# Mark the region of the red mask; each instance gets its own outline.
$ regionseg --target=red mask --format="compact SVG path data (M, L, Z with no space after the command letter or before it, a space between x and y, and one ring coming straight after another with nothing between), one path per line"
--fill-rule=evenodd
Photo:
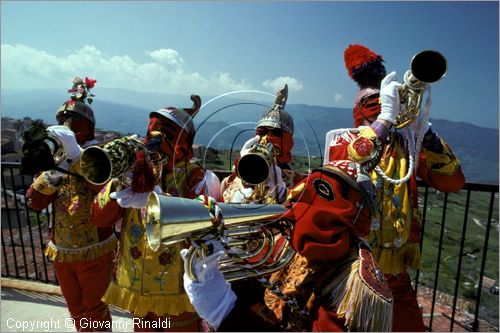
M70 115L61 122L60 121L61 126L63 124L71 129L75 134L76 139L78 144L81 145L88 141L93 140L95 137L94 128L91 122L86 118L77 114L73 115Z
M287 132L281 130L276 128L268 127L261 126L256 129L256 134L262 137L267 134L267 138L279 152L278 158L277 159L280 164L290 163L292 160L291 150L292 150L294 143L293 137L291 133Z
M152 138L161 137L160 150L169 157L166 165L167 169L171 170L174 164L180 161L187 161L192 158L193 153L192 146L193 136L190 136L186 131L182 130L176 125L173 122L153 117L154 118L150 118L150 122L148 127L147 140Z

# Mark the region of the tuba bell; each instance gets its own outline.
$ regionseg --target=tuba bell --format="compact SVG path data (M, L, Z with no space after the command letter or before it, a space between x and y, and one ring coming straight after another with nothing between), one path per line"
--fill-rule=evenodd
M396 128L402 128L408 125L416 119L420 111L421 101L428 84L436 82L445 76L447 69L447 62L445 57L439 52L432 50L426 50L416 54L412 59L409 70L405 73L403 87L400 93L401 108L396 120Z
M81 155L80 162L80 174L89 182L96 185L102 185L112 178L120 176L125 172L131 169L135 161L136 152L141 149L147 153L146 146L134 135L113 140L101 146L91 146L84 149Z
M200 201L162 195L153 192L149 194L146 210L145 228L148 245L153 251L157 251L161 245L167 245L188 239L195 243L200 240L200 245L209 240L227 239L227 247L236 253L236 256L227 255L219 260L219 268L228 282L272 273L288 265L295 253L289 243L289 238L292 228L292 223L282 217L286 210L282 205L234 204L218 203L224 215L224 223L220 225L215 225L206 207ZM195 256L204 257L211 254L211 249L201 246L191 246L188 252L188 258L185 263L185 271L191 279L196 280L192 265Z

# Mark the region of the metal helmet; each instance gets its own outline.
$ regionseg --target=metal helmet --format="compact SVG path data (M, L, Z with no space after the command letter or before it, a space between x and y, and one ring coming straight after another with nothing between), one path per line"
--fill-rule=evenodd
M56 120L59 122L64 115L78 114L88 119L92 124L95 128L95 120L94 113L91 107L85 103L80 101L70 100L62 104L57 111L56 116Z
M181 128L186 130L187 134L195 134L195 129L193 119L199 110L201 106L201 100L200 96L196 95L191 95L191 99L193 102L193 108L185 108L165 107L158 110L150 113L150 118L161 116L171 121Z
M294 130L294 125L292 116L284 110L286 103L288 95L288 86L286 85L276 93L275 104L273 108L263 113L257 125L257 127L265 126L268 127L278 128L291 134L293 134Z

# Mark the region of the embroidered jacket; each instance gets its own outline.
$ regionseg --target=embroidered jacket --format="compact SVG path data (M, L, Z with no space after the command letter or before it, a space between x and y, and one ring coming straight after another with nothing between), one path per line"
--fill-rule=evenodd
M111 181L98 195L94 203L93 220L97 223L110 225L122 219L119 254L116 261L114 277L103 299L106 303L114 305L127 310L139 317L144 317L149 311L159 316L172 315L178 315L184 312L195 312L184 291L182 282L183 268L183 263L179 253L183 244L162 245L157 252L152 251L147 244L144 222L144 209L121 208L115 200L110 199L110 193L116 190L114 185ZM198 164L189 164L178 163L172 172L162 176L165 192L172 195L193 198L199 194L216 195L204 182L205 171Z
M27 193L28 203L34 210L43 210L51 203L53 204L50 241L45 251L45 255L52 260L62 262L71 262L86 261L94 259L112 251L116 248L117 242L111 226L99 227L92 223L91 210L93 199L101 187L90 184L80 177L65 175L55 181L51 175L51 171L45 171L37 176Z
M459 161L445 141L430 130L423 140L421 150L416 162L419 165L408 181L400 184L394 184L385 180L375 171L370 172L370 177L375 189L376 198L375 207L375 214L376 220L373 226L370 241L374 254L384 273L389 274L406 273L408 268L418 269L420 265L420 253L421 225L418 201L417 176L430 186L440 191L447 192L457 192L463 187L465 180ZM348 155L352 160L363 163L372 158L377 161L380 168L389 177L395 179L402 179L408 170L409 160L409 155L406 142L399 131L391 131L385 141L381 142L370 128L366 128L357 135L350 138L346 138L349 142Z

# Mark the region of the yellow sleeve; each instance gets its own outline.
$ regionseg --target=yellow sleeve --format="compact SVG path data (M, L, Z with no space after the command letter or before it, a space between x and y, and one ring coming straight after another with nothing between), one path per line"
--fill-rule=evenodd
M32 185L33 188L38 192L45 195L51 195L55 193L56 193L63 183L63 179L61 179L57 182L54 182L54 181L50 179L50 171L44 171L36 178ZM63 178L66 177L65 175Z
M453 175L460 165L460 161L453 153L449 147L444 140L440 138L441 143L443 148L443 152L439 153L423 148L422 147L422 151L426 157L426 165L428 169L439 174L444 175Z

